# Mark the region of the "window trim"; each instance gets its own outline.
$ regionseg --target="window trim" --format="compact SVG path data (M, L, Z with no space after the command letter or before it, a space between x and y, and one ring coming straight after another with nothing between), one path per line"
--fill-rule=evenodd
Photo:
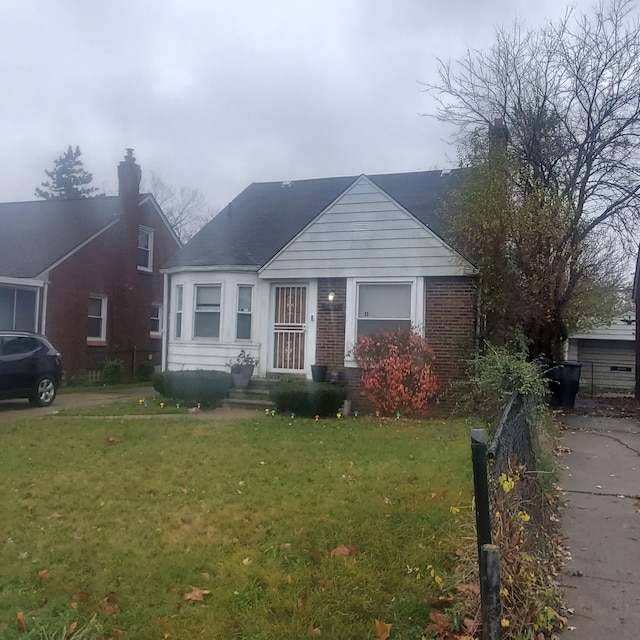
M175 314L174 339L178 340L182 339L182 335L184 322L184 315L183 311L184 303L184 284L177 284L175 288L175 299L176 303Z
M223 330L222 324L223 320L223 308L224 290L222 282L214 282L212 283L199 283L194 285L193 296L193 318L192 333L193 339L213 341L220 341ZM197 313L205 313L218 314L218 336L202 336L196 334L197 318ZM218 309L198 309L198 288L217 287L220 291L220 300Z
M138 226L138 232L136 262L138 271L149 273L153 271L154 245L154 229L143 226ZM140 233L146 233L149 239L149 248L140 247ZM147 266L139 264L139 252L142 250L148 252Z
M345 311L346 316L345 337L345 357L344 362L346 367L357 367L352 355L353 348L357 340L357 331L358 289L360 284L411 284L411 327L417 329L420 335L424 335L425 312L425 282L423 277L359 277L357 278L347 278L347 284Z
M236 318L235 327L235 340L242 342L251 342L253 334L253 319L254 297L254 285L250 284L238 284L236 287L236 305L235 320ZM249 316L250 320L250 326L249 337L245 338L238 337L238 320L241 315L244 316ZM240 302L240 290L242 287L249 289L251 293L250 304L250 309L248 312L239 310Z
M90 293L88 299L89 301L93 299L100 300L101 304L101 316L91 316L89 313L89 308L87 308L87 318L100 318L100 336L89 336L87 332L87 339L86 337L87 344L94 345L102 345L106 344L107 315L108 311L108 296L101 294L96 294Z
M149 334L152 339L157 339L162 337L162 315L163 305L160 303L151 303L151 309L152 313L150 318L151 324L150 330ZM154 331L152 327L155 319L158 327L157 331ZM157 309L158 314L156 318L153 314L153 309Z

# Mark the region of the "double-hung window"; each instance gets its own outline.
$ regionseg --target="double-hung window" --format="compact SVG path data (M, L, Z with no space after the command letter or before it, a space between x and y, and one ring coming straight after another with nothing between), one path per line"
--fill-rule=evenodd
M153 246L154 234L153 230L145 227L139 227L138 232L137 263L138 270L143 271L153 271Z
M357 290L357 336L385 332L400 328L411 328L412 322L412 287L411 283L359 283Z
M253 287L246 285L238 285L238 292L237 313L236 324L236 340L250 340L252 329L252 301Z
M157 338L161 336L162 320L162 305L154 303L151 305L150 328L150 334L152 338Z
M89 297L88 310L88 328L87 339L90 341L106 341L107 298L105 296L93 295Z
M194 337L216 338L220 338L221 298L221 285L196 285L195 292L195 307L194 330Z
M182 336L182 327L183 305L183 293L184 289L183 285L176 285L176 294L175 298L176 302L175 311L175 324L174 335L176 339L180 339Z

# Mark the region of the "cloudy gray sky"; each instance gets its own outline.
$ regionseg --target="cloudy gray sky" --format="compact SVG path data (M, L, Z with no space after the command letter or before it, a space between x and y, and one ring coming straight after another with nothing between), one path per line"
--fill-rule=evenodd
M94 183L111 194L117 190L116 167L127 147L133 147L144 176L154 172L174 187L193 186L205 193L214 208L221 208L250 182L433 169L456 165L456 148L446 142L449 132L440 122L418 115L434 108L418 83L436 79L436 57L456 58L466 49L489 47L496 23L510 24L517 16L532 27L564 12L564 3L554 0L180 0L5 0L0 7L0 159L2 170L0 201L30 200L55 160L70 145L80 145L85 168L94 174Z

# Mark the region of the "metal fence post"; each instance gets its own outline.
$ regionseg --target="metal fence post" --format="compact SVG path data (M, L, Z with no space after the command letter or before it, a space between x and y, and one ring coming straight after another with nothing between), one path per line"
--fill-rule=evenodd
M484 429L471 429L471 446L474 486L478 552L479 562L482 558L481 548L485 544L491 544L492 540L488 483L487 478L487 454L486 435Z
M501 636L501 610L500 587L499 549L496 545L488 544L484 544L481 551L483 558L484 572L481 577L482 618L483 640L499 640Z

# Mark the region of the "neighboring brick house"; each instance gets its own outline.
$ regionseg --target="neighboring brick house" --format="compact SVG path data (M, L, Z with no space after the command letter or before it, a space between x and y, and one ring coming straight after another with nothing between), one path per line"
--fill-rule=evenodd
M429 340L437 357L435 368L445 386L465 375L465 363L474 347L477 294L477 270L448 243L438 213L444 198L459 184L460 172L422 172L251 184L228 205L161 268L167 277L165 305L169 316L163 349L163 367L170 370L205 368L228 370L227 364L243 349L260 360L256 376L291 374L311 377L311 364L325 365L348 381L356 397L359 375L350 353L359 334L401 326L416 326Z
M139 194L141 172L130 149L118 168L119 196L64 200L60 199L0 204L0 329L21 329L45 333L61 352L66 378L87 374L95 378L108 359L123 360L125 378L133 377L142 364L160 366L161 355L163 280L158 268L182 246L152 194Z

